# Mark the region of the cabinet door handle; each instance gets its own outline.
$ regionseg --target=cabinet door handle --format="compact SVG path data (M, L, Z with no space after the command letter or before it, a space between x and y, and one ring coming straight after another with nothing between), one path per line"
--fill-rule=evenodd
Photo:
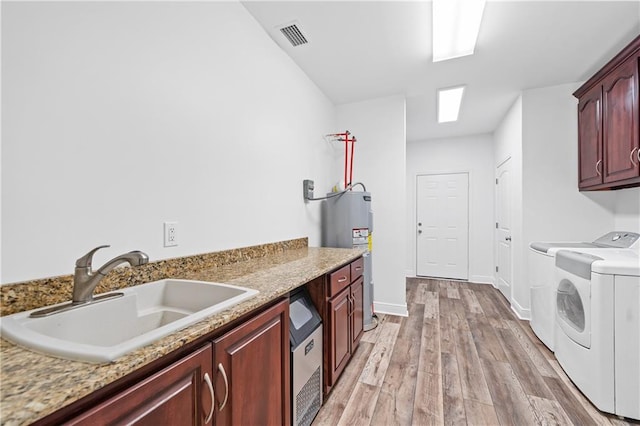
M347 281L347 277L346 276L342 276L344 277L339 278L337 282L340 283Z
M634 162L634 152L638 150L638 147L634 147L630 154L630 160L633 166L638 166L638 164ZM640 156L638 157L640 158ZM640 161L640 159L638 160Z
M225 395L223 400L219 407L219 411L222 411L226 404L228 399L229 388L228 379L224 368L222 364L220 362L218 365L218 370L222 375L224 381L225 387Z
M602 173L600 171L600 167L599 167L602 162L602 160L598 160L596 164L596 172L598 176L602 176Z
M205 373L203 380L206 383L210 393L211 397L211 406L210 411L204 422L206 424L210 422L214 413L215 405L214 388L208 373Z

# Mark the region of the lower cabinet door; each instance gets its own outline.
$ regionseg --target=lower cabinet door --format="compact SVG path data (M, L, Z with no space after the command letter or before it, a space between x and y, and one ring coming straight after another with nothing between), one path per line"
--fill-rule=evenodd
M351 296L353 307L353 311L351 319L352 340L351 341L351 352L353 353L359 344L359 343L364 331L363 325L364 317L364 279L361 277L351 284Z
M335 297L328 301L329 331L329 365L327 381L327 386L333 386L350 358L350 312L350 288L349 286Z
M289 307L288 300L284 300L271 308L253 318L214 341L214 382L216 403L215 426L228 425L290 425L290 354L289 331Z
M73 425L184 425L211 425L213 419L210 415L213 409L212 392L207 382L211 374L212 366L212 352L211 343L205 346L125 391L121 392L67 423Z

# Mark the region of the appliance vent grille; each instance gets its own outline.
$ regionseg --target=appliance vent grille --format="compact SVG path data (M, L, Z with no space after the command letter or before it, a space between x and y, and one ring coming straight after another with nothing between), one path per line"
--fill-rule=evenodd
M296 410L298 418L296 422L295 421L296 426L309 426L319 411L322 403L321 397L322 393L321 388L321 379L320 381L321 370L319 366L300 391L296 397Z
M299 27L295 24L291 24L280 28L281 32L294 47L308 43L308 41L301 31Z

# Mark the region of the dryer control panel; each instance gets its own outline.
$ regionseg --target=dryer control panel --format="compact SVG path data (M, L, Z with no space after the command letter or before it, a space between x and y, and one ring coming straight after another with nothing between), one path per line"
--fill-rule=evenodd
M601 237L594 241L594 244L602 247L623 248L634 248L638 243L639 237L640 239L640 234L632 232L610 232Z

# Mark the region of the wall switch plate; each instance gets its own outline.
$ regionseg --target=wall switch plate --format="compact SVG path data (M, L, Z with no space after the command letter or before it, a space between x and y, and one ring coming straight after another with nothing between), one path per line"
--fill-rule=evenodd
M164 222L164 247L178 246L178 238L177 234L178 222Z
M314 197L314 182L315 181L306 179L304 180L303 181L303 196L306 202Z

